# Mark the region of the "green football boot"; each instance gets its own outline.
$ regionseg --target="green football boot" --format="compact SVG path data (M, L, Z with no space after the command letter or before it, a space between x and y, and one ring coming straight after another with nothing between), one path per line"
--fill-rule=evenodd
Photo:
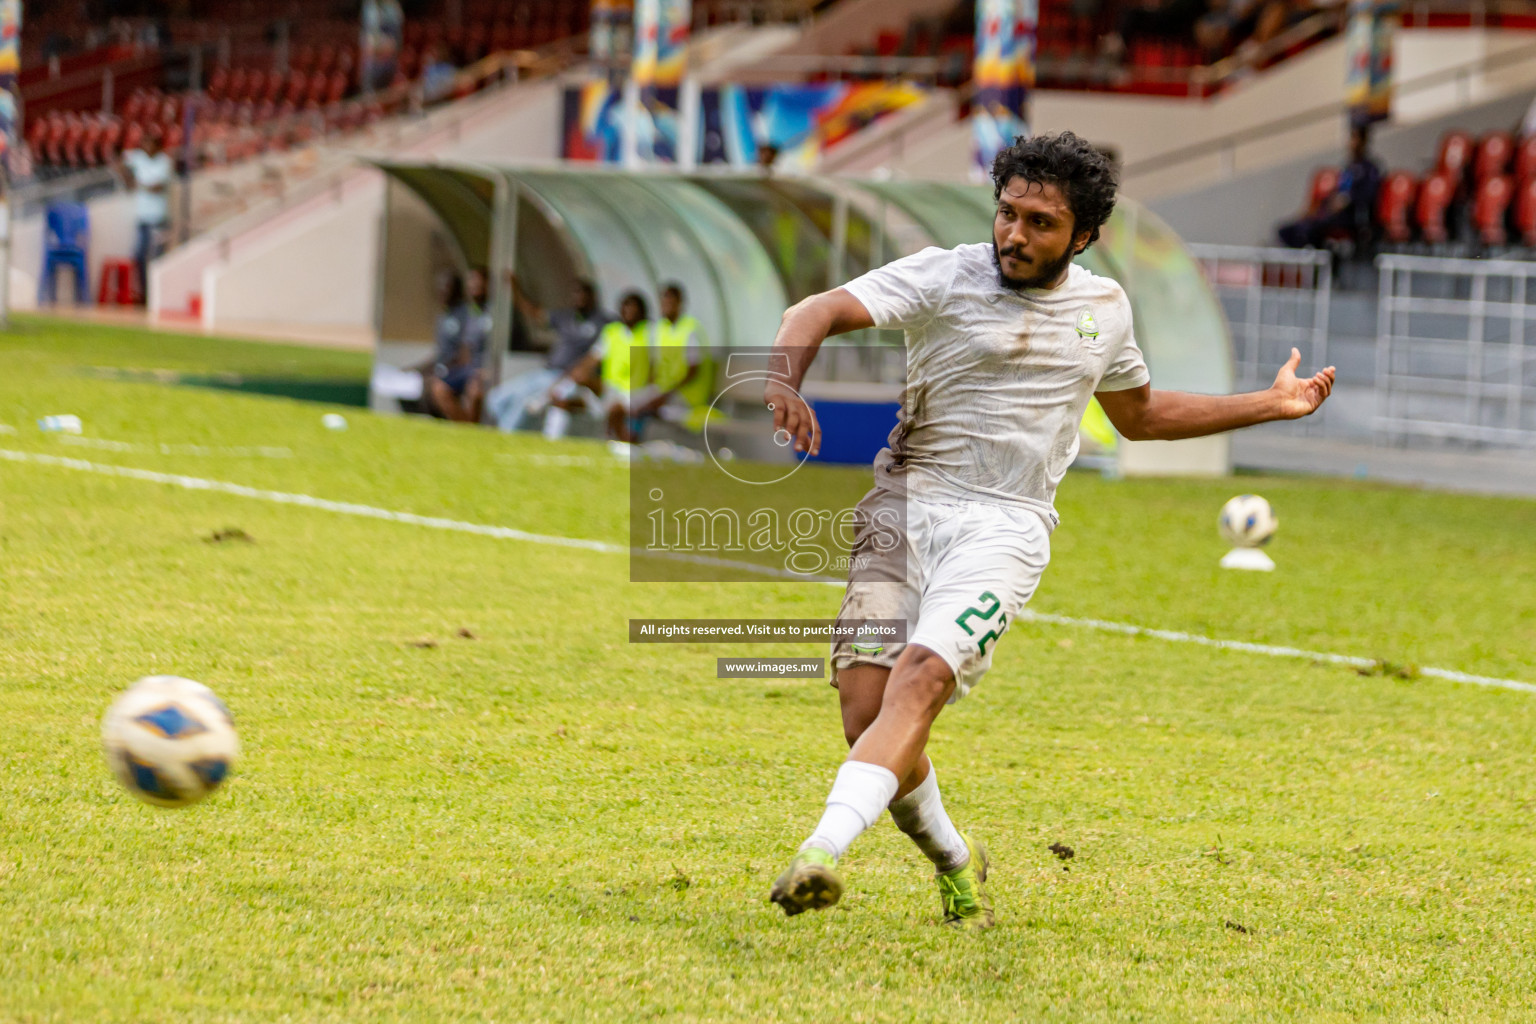
M770 900L782 907L787 916L794 916L807 910L824 909L837 903L842 893L843 884L835 869L835 859L831 853L818 847L809 847L797 853L788 866L775 882L770 893Z
M983 886L988 870L988 857L984 846L962 832L961 836L971 854L965 865L936 875L944 913L944 924L966 930L981 930L993 927L995 920L991 901L984 893Z

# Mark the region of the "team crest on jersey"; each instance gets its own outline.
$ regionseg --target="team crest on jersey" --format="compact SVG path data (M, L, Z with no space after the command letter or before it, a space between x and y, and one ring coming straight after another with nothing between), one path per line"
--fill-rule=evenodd
M1098 338L1099 331L1091 308L1085 306L1079 313L1076 320L1075 329L1081 338Z

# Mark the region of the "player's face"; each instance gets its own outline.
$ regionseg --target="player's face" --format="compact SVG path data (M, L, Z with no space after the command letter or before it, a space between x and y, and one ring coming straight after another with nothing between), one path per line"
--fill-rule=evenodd
M664 292L660 300L660 311L663 317L669 320L675 320L681 315L682 307L680 298L675 292Z
M466 280L466 291L470 299L477 304L484 305L488 292L488 281L484 273L477 270L471 271Z
M999 197L994 223L995 256L1002 284L1009 288L1051 288L1060 283L1074 255L1086 245L1089 233L1074 234L1075 221L1065 194L1054 184L1031 183L1015 176L1004 187Z

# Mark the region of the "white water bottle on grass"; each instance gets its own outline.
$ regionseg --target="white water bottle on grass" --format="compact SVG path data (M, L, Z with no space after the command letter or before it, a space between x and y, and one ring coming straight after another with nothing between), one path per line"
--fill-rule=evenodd
M44 432L80 435L83 429L80 418L75 414L45 416L37 421L39 429Z

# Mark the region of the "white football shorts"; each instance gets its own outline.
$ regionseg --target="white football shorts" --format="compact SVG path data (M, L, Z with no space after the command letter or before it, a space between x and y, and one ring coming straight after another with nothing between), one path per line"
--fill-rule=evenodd
M854 565L838 618L843 623L870 619L905 620L908 625L907 643L921 644L945 659L957 681L951 704L964 696L989 669L996 645L1033 594L1049 561L1050 532L1039 514L1027 508L983 502L933 503L913 499L898 491L875 488L858 504L865 522L882 522L903 524L906 548L882 551L878 529L861 526L852 551ZM836 671L856 663L893 667L906 643L873 644L841 639L832 644L833 686L837 685Z

